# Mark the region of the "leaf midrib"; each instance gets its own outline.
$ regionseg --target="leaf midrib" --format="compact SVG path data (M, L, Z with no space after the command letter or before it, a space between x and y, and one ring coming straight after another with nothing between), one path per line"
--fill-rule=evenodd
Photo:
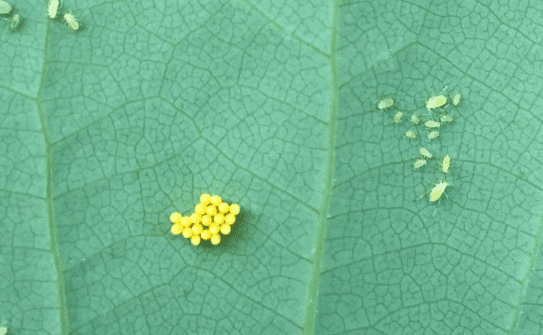
M339 33L339 1L333 1L330 40L330 53L328 57L330 70L330 95L328 119L328 125L326 137L326 157L324 175L323 174L324 184L319 213L318 211L317 224L315 230L314 251L310 259L312 266L309 273L307 293L302 324L303 335L314 335L316 312L318 301L318 290L320 285L322 261L324 253L324 244L328 222L327 218L332 195L334 178L335 162L336 134L340 84L337 63L337 45Z

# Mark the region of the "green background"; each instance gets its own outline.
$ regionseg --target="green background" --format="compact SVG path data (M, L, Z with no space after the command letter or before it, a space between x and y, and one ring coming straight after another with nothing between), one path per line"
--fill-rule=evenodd
M10 1L25 21L19 32L9 33L9 21L0 17L0 322L16 334L539 334L543 326L543 272L538 264L542 218L543 5L536 1L223 1L64 1L63 11L72 10L84 28L72 33L65 23L45 18L46 2ZM203 192L221 195L227 201L241 204L242 213L231 235L217 247L191 246L188 240L169 234L171 211L189 214ZM391 122L396 110L430 119L423 102L446 87L442 94L462 93L463 103L445 109L456 121L442 129L440 139L429 142L424 128ZM440 172L437 159L418 172L411 167L421 145L440 157L449 154L453 164L447 176ZM435 205L420 197L441 179L451 184L442 200ZM375 105L386 96L397 101L392 110L378 111ZM417 131L419 139L409 141L404 134L409 129Z

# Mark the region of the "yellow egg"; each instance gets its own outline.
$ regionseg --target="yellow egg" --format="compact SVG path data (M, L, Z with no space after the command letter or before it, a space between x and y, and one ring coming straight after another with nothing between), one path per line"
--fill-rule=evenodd
M214 222L218 224L222 224L224 221L224 216L221 214L217 214L214 218Z
M235 216L232 214L228 214L225 219L225 222L230 225L232 225L235 221Z
M200 203L203 205L207 205L209 202L210 204L211 196L208 194L205 193L200 196Z
M177 212L173 212L170 216L170 221L175 224L175 223L179 223L180 225L182 216L181 214Z
M219 212L225 214L223 213L227 213L229 211L230 207L231 206L227 205L229 204L224 202L219 205Z
M230 225L226 224L222 224L220 228L220 232L224 235L228 235L231 231L231 229Z
M213 245L217 245L219 244L221 240L220 235L216 234L211 236L211 242Z
M191 228L185 228L183 231L183 237L188 238L190 238L192 236L192 232Z
M211 205L207 207L206 211L207 215L213 216L217 214L217 208L215 206Z
M237 204L232 204L230 207L230 212L235 215L239 214L240 210L240 206Z
M200 244L200 240L201 242L200 236L194 236L190 238L191 242L194 246L198 246Z
M210 225L212 220L211 218L212 217L208 215L204 215L201 220L201 221L204 226L208 226Z
M172 224L171 230L170 230L173 235L178 235L182 232L183 228L180 224L174 224L173 226Z
M222 201L221 197L217 195L213 195L212 197L211 195L211 203L215 206L219 206L219 205Z
M209 240L211 236L211 235L208 229L206 229L202 231L201 235L201 239L205 240Z
M219 226L216 224L212 224L209 229L211 234L214 235L218 233L219 231Z

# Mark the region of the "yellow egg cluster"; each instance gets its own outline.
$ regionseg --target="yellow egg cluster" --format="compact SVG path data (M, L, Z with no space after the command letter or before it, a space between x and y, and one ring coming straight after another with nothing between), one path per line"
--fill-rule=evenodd
M221 240L220 234L227 235L231 232L231 227L240 211L239 204L229 204L222 201L221 197L217 195L201 194L200 201L195 207L195 211L189 216L182 216L179 212L175 212L170 215L170 220L173 224L170 230L172 234L177 235L181 234L186 238L190 239L191 243L196 246L200 244L201 240L210 240L213 245L218 245Z

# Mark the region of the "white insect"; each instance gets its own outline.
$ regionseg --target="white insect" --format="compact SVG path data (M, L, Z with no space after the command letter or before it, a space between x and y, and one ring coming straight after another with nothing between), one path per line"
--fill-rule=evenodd
M444 192L446 188L449 184L446 182L442 181L434 187L430 193L429 200L430 202L434 202L438 200Z
M15 32L18 28L19 29L22 23L22 19L20 15L15 13L11 19L9 28L11 32Z
M414 163L413 167L416 169L418 169L426 165L427 163L428 162L424 159L419 159Z
M378 109L383 110L387 109L393 106L394 102L395 101L391 98L386 98L378 103Z
M12 11L12 7L9 3L0 0L0 15L7 15Z
M428 139L431 140L439 137L440 135L439 131L433 131L428 134Z
M55 19L56 18L58 9L60 4L59 0L51 0L49 1L48 10L48 15L51 19Z
M447 98L443 95L437 95L439 96L434 96L429 99L426 103L426 108L430 111L432 110L430 109L435 109L440 107L446 104L447 100Z
M440 123L435 121L430 120L425 122L425 126L429 128L438 128L440 127Z
M79 23L73 14L69 13L67 13L63 15L66 22L71 29L75 31L79 29L80 25Z
M420 150L419 149L421 155L429 159L430 159L434 156L425 148L421 147Z
M459 105L459 104L461 101L461 93L460 95L459 93L455 95L452 100L452 104L455 106Z
M400 111L398 112L394 115L394 123L398 124L402 121L401 120L403 113Z
M405 136L411 139L415 139L417 138L417 134L412 131L407 131L405 135L407 135Z
M450 158L447 154L443 159L442 167L442 171L447 174L450 166Z
M411 121L414 125L418 125L420 121L418 117L417 116L413 114L411 117Z
M449 115L443 115L442 117L441 115L440 121L441 119L441 123L449 123L453 122L453 118Z

